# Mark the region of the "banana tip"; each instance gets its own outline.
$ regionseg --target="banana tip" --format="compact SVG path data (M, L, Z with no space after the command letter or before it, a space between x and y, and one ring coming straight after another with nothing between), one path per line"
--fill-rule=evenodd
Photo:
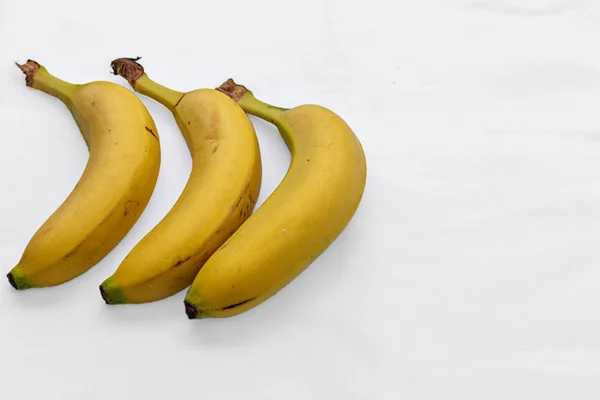
M198 310L190 303L186 301L184 301L185 307L185 311L189 319L196 319L198 316Z
M110 304L107 294L103 286L104 285L100 285L99 289L102 297L106 304Z
M109 278L99 286L100 293L102 297L106 304L112 305L119 304L123 304L127 303L127 299L125 298L121 289L119 285L114 282Z
M25 278L19 266L14 267L7 275L8 280L11 286L17 290L24 290L35 287L29 283Z
M19 290L18 286L12 273L8 273L7 276L8 280L10 284L14 289Z

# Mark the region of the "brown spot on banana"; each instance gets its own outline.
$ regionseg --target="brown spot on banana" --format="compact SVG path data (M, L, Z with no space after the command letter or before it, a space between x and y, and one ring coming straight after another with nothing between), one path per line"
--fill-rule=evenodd
M77 253L79 249L82 245L84 243L80 243L71 251L64 256L63 259L64 260L69 259L67 258L71 257Z
M157 140L159 140L157 136L152 129L146 126L145 129L147 131Z
M250 191L251 183L250 181L245 187L242 192L242 193L234 206L233 206L232 210L236 210L242 201Z
M237 303L219 309L211 310L197 309L195 306L188 302L184 300L185 310L187 315L189 319L194 319L198 318L198 316L207 312L212 311L229 310L243 305L256 299L254 296L253 298Z
M133 210L130 210L131 206L135 203L138 208L140 204L138 201L136 201L129 200L125 203L124 210L124 216L126 216Z
M235 308L243 305L247 303L252 301L253 300L257 298L255 297L254 297L247 300L237 303L234 304L229 306L223 307L222 310L227 310Z
M177 268L178 267L192 258L192 256L189 256L183 259L178 260L173 266L173 268Z

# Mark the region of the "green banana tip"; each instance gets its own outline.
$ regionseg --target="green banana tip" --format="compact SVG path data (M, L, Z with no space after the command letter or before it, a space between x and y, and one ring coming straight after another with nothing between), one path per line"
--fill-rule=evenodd
M17 290L23 290L28 289L32 287L21 275L17 270L16 272L14 268L11 272L7 274L7 278L9 282L10 285Z
M106 304L122 304L126 302L124 298L118 285L111 283L109 279L99 286L100 293L102 297Z
M143 66L138 62L142 57L136 57L134 58L120 58L116 59L111 62L112 74L120 76L127 80L132 87L135 87L135 84L138 79L143 76L144 72Z

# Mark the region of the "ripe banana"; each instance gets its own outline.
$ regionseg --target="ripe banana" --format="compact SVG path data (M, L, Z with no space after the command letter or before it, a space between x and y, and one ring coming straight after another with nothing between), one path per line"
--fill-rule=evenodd
M90 156L84 171L77 184L63 203L36 232L27 245L18 264L8 275L9 282L17 289L58 285L83 273L96 264L117 245L133 226L145 208L154 190L160 168L160 145L156 127L145 106L133 93L114 83L98 81L80 85L68 83L53 76L42 66L29 59L26 64L19 66L26 76L27 85L56 97L66 105L72 114L90 151Z
M102 296L108 304L150 302L170 296L189 286L204 263L251 214L259 194L262 172L260 152L254 128L244 111L228 96L214 89L200 89L185 93L174 91L152 81L136 59L119 59L112 62L113 71L128 80L135 90L160 102L172 112L189 148L192 158L192 172L182 193L174 206L159 224L143 238L124 260L115 273L100 286Z
M234 98L245 111L275 124L292 154L291 165L282 182L265 202L207 262L197 275L184 301L188 318L227 317L239 314L260 304L283 288L299 274L335 240L352 218L362 197L366 180L366 163L362 146L350 127L337 115L324 107L313 105L304 105L291 109L278 108L259 101L244 87L229 80L218 89Z

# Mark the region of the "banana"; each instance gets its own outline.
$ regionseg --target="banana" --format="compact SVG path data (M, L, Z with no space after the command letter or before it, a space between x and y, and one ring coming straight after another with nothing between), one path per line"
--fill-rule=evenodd
M258 142L253 126L244 111L228 96L214 89L201 89L183 93L169 89L151 80L137 60L124 58L113 61L111 65L114 73L126 78L135 90L160 102L172 112L189 148L192 158L192 170L186 186L175 204L167 214L135 247L126 257L113 275L100 286L101 293L107 304L151 302L170 296L189 286L204 263L251 214L259 194L262 175L262 167Z
M70 280L83 273L96 264L116 246L134 225L145 208L153 192L158 176L161 161L159 138L154 122L142 102L127 89L114 83L98 81L80 85L72 84L55 77L35 61L29 60L23 65L18 65L25 74L27 85L56 97L64 103L72 114L88 147L90 154L86 167L77 184L65 200L37 231L27 245L19 262L8 275L9 283L18 290L57 285Z
M303 105L289 110L272 106L257 100L249 90L230 79L218 89L231 96L246 112L271 122L276 125L292 155L291 165L280 185L240 228L206 263L196 277L185 298L185 309L189 318L228 317L242 313L260 304L283 288L305 269L335 240L352 218L360 202L366 182L366 162L361 143L344 120L328 109L317 105Z

